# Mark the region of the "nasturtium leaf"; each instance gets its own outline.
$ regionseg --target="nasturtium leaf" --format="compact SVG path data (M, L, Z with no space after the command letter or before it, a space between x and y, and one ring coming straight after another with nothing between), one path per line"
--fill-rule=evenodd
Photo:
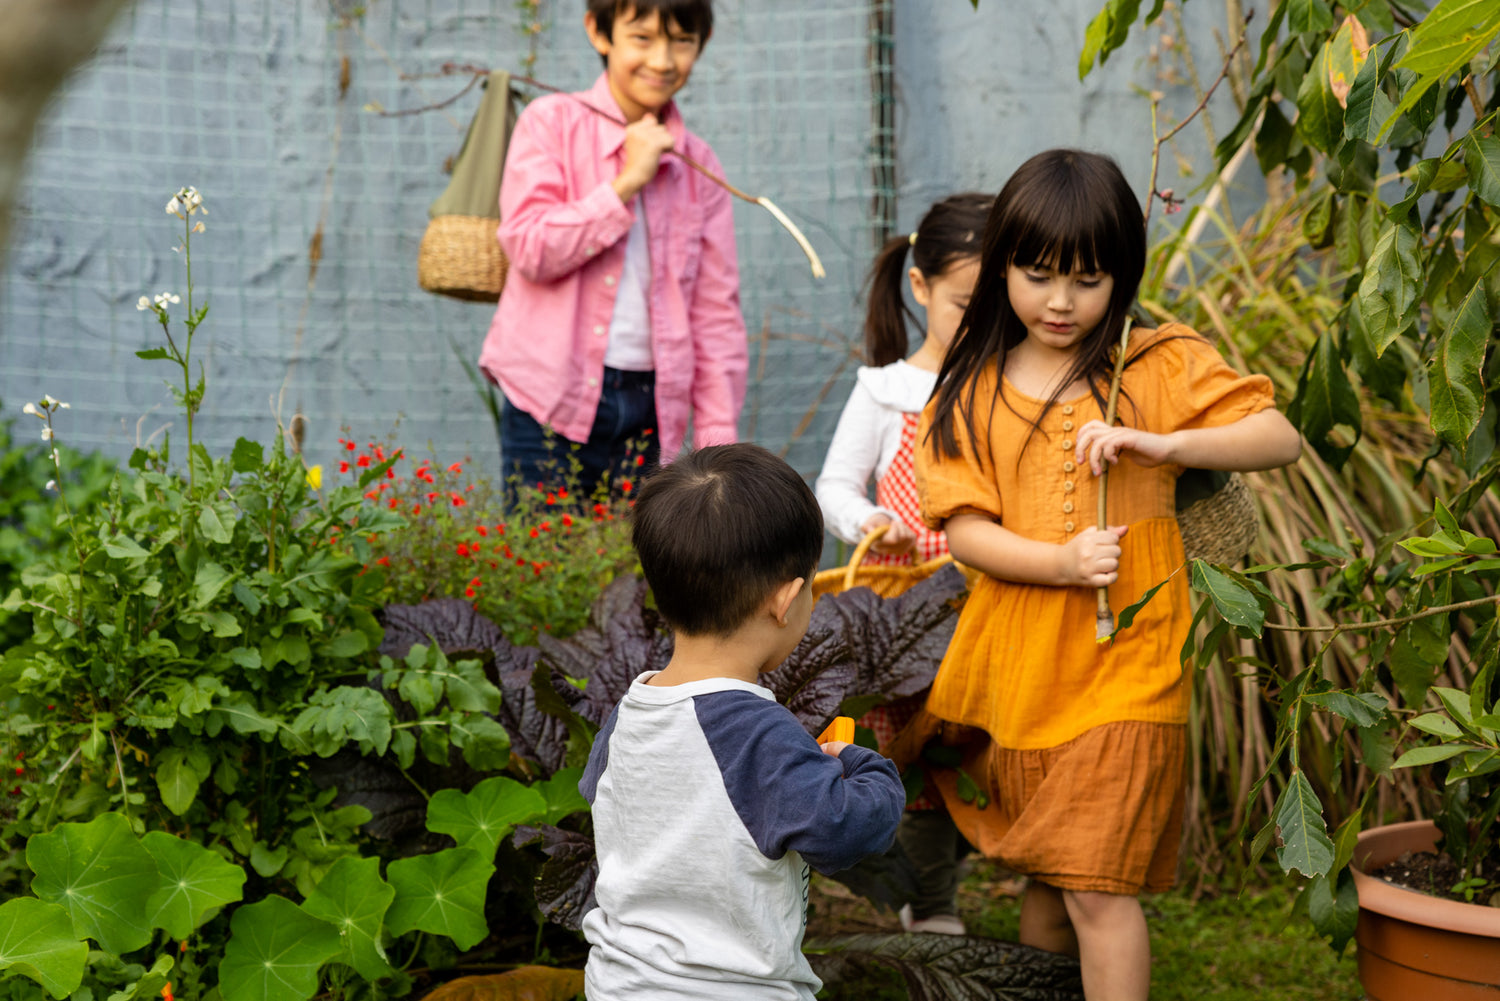
M285 845L279 845L273 849L265 841L256 841L250 853L249 860L252 866L261 877L269 879L279 873L284 866L289 854L289 848Z
M173 814L180 816L192 805L200 785L206 775L188 759L188 751L183 748L171 747L160 753L156 760L155 780L163 802Z
M1465 449L1469 438L1478 425L1484 406L1483 366L1492 328L1483 281L1478 281L1468 293L1447 328L1439 337L1430 370L1431 427L1443 441L1461 455Z
M307 1001L317 990L321 965L338 957L342 950L339 931L332 924L304 912L284 897L271 896L236 910L231 920L231 932L219 970L219 989L225 1001Z
M301 906L309 914L334 926L340 933L343 951L342 961L351 966L365 979L373 981L393 973L380 941L384 918L396 891L380 877L378 858L345 857L336 862Z
M1222 570L1200 560L1193 560L1191 566L1191 581L1193 589L1209 597L1225 620L1236 626L1250 630L1253 635L1260 635L1263 627L1265 614L1253 592L1241 585Z
M150 942L151 928L141 920L142 903L156 891L160 880L155 862L133 833L128 819L117 813L103 813L87 823L65 823L44 834L33 835L26 843L26 861L35 874L30 888L41 899L61 906L70 914L77 937L93 937L106 952L127 953Z
M243 869L227 861L211 850L160 831L151 831L142 837L141 843L154 860L160 875L160 886L145 903L144 912L150 916L150 926L165 929L173 939L184 940L217 909L242 899L246 875Z
M1385 697L1377 693L1353 693L1341 691L1333 691L1306 696L1306 701L1334 713L1360 727L1373 726L1385 717L1389 704Z
M546 813L541 823L554 825L560 820L575 813L589 810L590 806L579 790L579 784L583 770L580 766L561 770L545 781L534 783L532 788L541 793L546 801Z
M500 840L517 824L536 821L547 813L548 802L540 791L509 778L498 776L483 780L467 793L454 789L436 791L428 805L427 826L430 831L451 835L461 848L471 848L485 859L493 860Z
M1381 355L1410 324L1416 315L1423 272L1419 258L1420 238L1416 231L1406 225L1388 219L1382 226L1361 279L1358 292L1361 311L1377 356Z
M1325 874L1332 866L1334 847L1326 832L1320 804L1311 785L1301 771L1293 772L1290 780L1275 805L1274 816L1281 843L1277 849L1278 861L1285 872L1299 871L1309 877Z
M39 984L56 999L66 998L80 987L88 953L88 945L74 933L72 918L62 907L30 897L16 897L0 905L0 980L15 975L25 976Z
M487 884L495 871L494 865L470 848L450 848L431 854L396 860L388 866L387 877L397 894L386 916L386 926L395 936L416 930L449 936L462 951L468 949L482 941L489 930L483 914Z

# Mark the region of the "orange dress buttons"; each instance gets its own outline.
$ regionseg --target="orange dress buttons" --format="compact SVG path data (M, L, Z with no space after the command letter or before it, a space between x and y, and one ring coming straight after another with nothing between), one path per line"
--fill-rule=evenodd
M1069 404L1062 407L1062 411L1064 415L1069 415L1073 414L1074 410L1073 405Z
M1062 442L1062 449L1066 451L1074 448L1074 443L1071 439L1067 439Z
M1071 431L1073 428L1073 422L1070 420L1065 420L1062 425L1063 431Z
M1063 487L1065 492L1072 492L1075 488L1075 483L1071 480L1066 480Z
M1073 521L1070 520L1065 522L1064 527L1065 531L1069 532L1073 531L1075 526Z
M1070 500L1063 503L1063 512L1069 514L1073 512L1074 508L1073 502Z
M1064 472L1071 473L1077 468L1072 460L1066 460L1063 465Z

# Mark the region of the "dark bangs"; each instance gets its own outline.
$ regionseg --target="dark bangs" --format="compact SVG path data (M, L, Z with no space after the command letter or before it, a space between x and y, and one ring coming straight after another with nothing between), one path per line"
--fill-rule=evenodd
M603 34L611 38L615 17L623 17L629 20L638 20L654 12L660 13L664 28L674 21L682 30L699 36L700 48L707 42L713 28L713 13L711 0L588 0L588 9Z
M1133 300L1144 270L1146 251L1143 215L1134 194L1111 160L1071 149L1049 151L1034 158L1017 171L996 203L1003 213L987 231L987 249L1012 248L1007 264L1050 267L1065 273L1108 273L1114 277L1116 298L1127 303Z

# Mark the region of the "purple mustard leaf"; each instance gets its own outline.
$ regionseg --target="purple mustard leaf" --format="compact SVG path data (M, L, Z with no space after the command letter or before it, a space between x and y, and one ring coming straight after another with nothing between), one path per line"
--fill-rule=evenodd
M599 873L594 843L592 836L545 825L531 826L517 826L512 839L513 846L520 847L540 840L547 861L543 864L535 886L537 904L546 918L571 930L579 931L584 914L595 906L594 887Z

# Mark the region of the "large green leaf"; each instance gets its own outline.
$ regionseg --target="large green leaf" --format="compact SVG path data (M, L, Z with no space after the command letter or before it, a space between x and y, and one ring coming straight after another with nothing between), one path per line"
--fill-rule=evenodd
M1300 770L1296 770L1276 803L1274 812L1280 843L1277 849L1278 861L1284 872L1299 871L1310 877L1328 873L1333 861L1334 846L1328 837L1319 802L1311 785Z
M1344 134L1346 138L1374 143L1379 135L1381 127L1395 107L1380 85L1379 74L1379 59L1371 57L1365 59L1354 79L1347 101L1344 118Z
M1483 365L1492 327L1483 282L1479 281L1467 294L1446 330L1439 337L1430 368L1430 388L1431 426L1441 439L1460 455L1464 453L1469 438L1479 423L1484 405Z
M1287 410L1287 415L1322 458L1336 468L1340 468L1351 452L1361 433L1360 400L1345 371L1331 332L1326 329L1308 354L1298 382L1297 391ZM1342 445L1334 444L1329 437L1339 427L1351 428L1354 440Z
M590 806L579 790L579 783L584 768L575 766L555 773L550 779L536 783L533 787L543 795L547 804L546 814L541 823L554 825L571 814L589 810Z
M154 860L160 875L160 886L145 903L144 913L150 915L150 926L164 928L175 939L185 939L220 907L241 900L246 876L244 870L204 847L159 831L152 831L143 836L140 842Z
M323 964L340 956L342 948L339 931L331 924L302 911L292 902L280 896L271 896L236 910L231 921L231 933L219 971L219 989L225 1001L305 1001L315 993L319 984L318 972Z
M351 966L364 978L373 981L393 973L380 941L383 922L396 891L380 877L378 858L345 857L336 862L301 906L310 915L328 922L340 932L343 951L342 961Z
M461 848L472 848L483 858L492 860L501 839L516 825L540 818L547 812L548 804L542 792L506 777L493 777L478 783L468 794L454 789L443 789L434 794L428 804L427 826L430 831L451 835Z
M1385 697L1377 693L1354 693L1343 691L1332 691L1307 696L1306 701L1336 714L1360 727L1373 726L1386 718L1390 703Z
M1287 13L1286 20L1289 32L1296 34L1324 31L1332 27L1334 22L1332 13L1324 0L1286 0Z
M74 932L72 920L66 910L54 904L28 897L17 897L0 905L0 979L16 975L26 976L42 986L56 999L66 998L80 987L89 948Z
M211 762L206 752L199 748L190 749L170 747L160 753L156 759L155 779L164 804L176 815L180 816L192 805L201 784L211 773Z
M1418 254L1420 238L1416 230L1388 219L1382 226L1361 279L1359 290L1360 308L1377 356L1383 353L1402 331L1408 327L1416 316L1422 279L1422 269Z
M1306 891L1309 917L1318 933L1330 939L1330 943L1335 950L1341 952L1354 935L1359 913L1358 898L1353 876L1347 869L1341 869L1335 874L1325 874L1314 879Z
M1264 612L1253 592L1243 586L1217 567L1200 560L1193 560L1191 567L1191 584L1193 589L1208 596L1224 619L1234 625L1248 629L1255 635L1260 635L1264 624Z
M1500 137L1486 136L1470 133L1463 143L1464 164L1470 186L1479 198L1492 206L1500 208Z
M1416 72L1416 78L1382 128L1382 133L1391 126L1399 115L1417 103L1431 87L1462 69L1491 43L1500 27L1500 5L1491 0L1441 0L1410 32L1411 45L1396 66Z
M77 937L93 937L106 952L127 953L148 944L152 929L142 918L142 906L160 885L156 862L134 835L126 818L116 813L104 813L87 823L63 823L49 833L31 836L26 845L27 863L35 874L30 888L40 898L63 907L70 914Z
M451 848L431 854L393 861L388 867L387 876L397 895L387 914L387 928L396 936L415 929L449 936L461 950L471 948L485 937L487 930L483 909L487 885L496 868L472 848Z
M1086 29L1084 46L1079 59L1079 78L1084 79L1096 61L1102 66L1112 51L1119 48L1126 40L1130 28L1138 14L1140 0L1107 0L1104 8L1095 16Z
M1340 143L1344 130L1344 110L1331 86L1329 76L1329 62L1332 42L1328 41L1321 46L1312 65L1302 79L1296 98L1299 115L1296 123L1297 129L1307 143L1322 152L1332 154Z

